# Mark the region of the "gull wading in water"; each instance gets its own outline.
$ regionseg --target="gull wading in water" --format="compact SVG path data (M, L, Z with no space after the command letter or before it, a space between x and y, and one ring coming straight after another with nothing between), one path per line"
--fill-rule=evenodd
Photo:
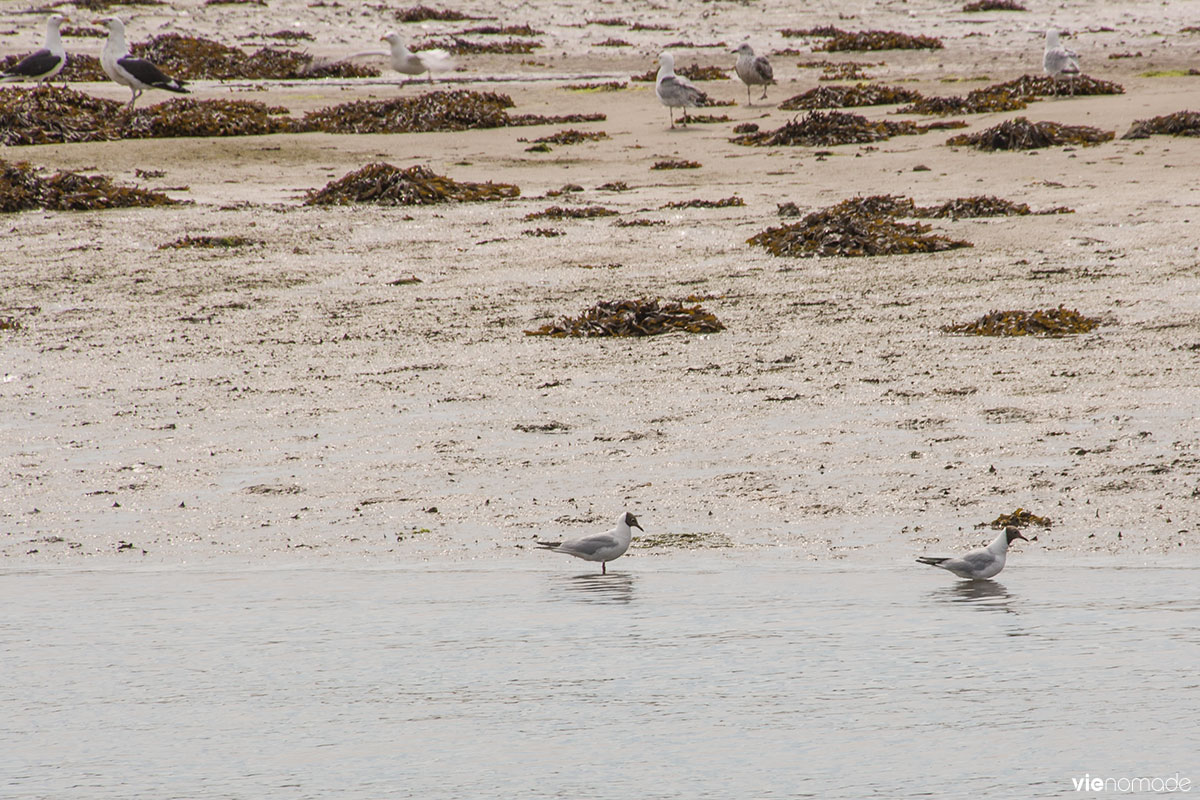
M1048 29L1045 35L1045 48L1043 58L1043 69L1056 83L1060 75L1066 75L1072 77L1079 75L1080 71L1077 54L1061 46L1059 40L1059 32L1054 29ZM1072 93L1074 88L1072 83Z
M185 82L167 76L154 64L144 59L130 57L125 38L125 25L119 17L115 16L94 20L94 24L104 24L110 31L101 55L101 66L110 79L119 84L128 86L132 93L127 109L132 110L137 98L147 89L162 89L178 93L189 93L188 89L184 88Z
M687 79L676 75L674 71L674 57L670 54L665 52L660 55L660 67L657 74L656 85L656 94L661 103L668 108L671 121L671 128L675 128L672 108L684 108L682 124L687 125L687 108L701 105L707 100L706 96Z
M564 553L584 560L602 563L602 574L606 574L606 563L623 555L629 547L632 539L632 528L643 530L633 514L626 512L619 517L615 528L605 533L594 534L561 542L551 542L537 541L538 546L553 552Z
M45 42L44 47L30 54L0 75L0 82L27 81L35 81L40 85L48 82L64 68L67 62L67 56L61 40L59 28L63 22L69 22L68 18L59 14L52 14L47 18Z
M977 549L959 557L919 557L915 560L921 563L942 568L962 578L969 579L989 579L1000 573L1004 567L1009 546L1014 539L1028 540L1014 527L1009 526L1002 532L985 548Z
M767 99L767 87L774 82L773 75L773 69L765 56L756 56L749 43L742 43L737 49L730 52L738 55L735 67L735 71L739 78L747 87L747 105L751 107L751 86L763 85L763 92L760 99Z

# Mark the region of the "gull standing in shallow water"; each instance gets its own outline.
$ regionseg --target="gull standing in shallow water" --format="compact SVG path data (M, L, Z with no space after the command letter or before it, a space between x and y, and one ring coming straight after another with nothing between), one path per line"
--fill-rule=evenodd
M773 75L773 69L765 56L756 56L749 43L742 43L736 50L730 51L738 55L735 70L739 78L747 86L747 105L751 107L751 86L763 85L763 93L759 99L767 99L767 87L774 82Z
M972 551L960 557L917 557L919 563L940 567L964 579L989 579L1000 573L1004 567L1009 546L1014 539L1028 540L1015 527L1009 526L1002 532L986 547Z
M1053 28L1046 31L1043 64L1044 70L1056 83L1060 75L1076 76L1080 74L1080 69L1076 53L1061 46L1059 40L1059 32ZM1072 95L1074 88L1073 82L1071 83Z
M564 553L588 561L599 561L602 565L602 574L606 574L606 563L623 555L630 546L633 526L643 531L634 514L626 512L619 517L615 528L605 533L594 534L561 542L537 542L538 546L555 552Z
M103 24L108 27L109 33L101 55L101 66L110 79L119 84L128 86L132 93L127 109L132 110L136 100L144 90L152 88L162 89L178 93L189 93L188 89L184 88L185 82L165 75L157 66L146 60L130 56L125 38L125 25L119 17L114 16L95 20L95 24Z
M62 23L69 21L64 15L52 14L47 18L45 42L44 47L30 54L0 75L0 82L29 81L36 81L39 85L48 82L64 68L67 62L67 56L62 43L59 29Z
M687 125L687 108L702 105L707 97L686 78L674 75L674 57L670 54L665 52L660 55L660 67L657 74L656 85L656 94L661 103L668 107L672 130L675 126L673 120L673 108L684 108L682 124Z

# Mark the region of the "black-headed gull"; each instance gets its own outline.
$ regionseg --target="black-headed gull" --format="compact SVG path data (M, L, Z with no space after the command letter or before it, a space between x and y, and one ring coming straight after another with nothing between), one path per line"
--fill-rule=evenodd
M661 103L668 108L671 121L671 128L675 128L673 118L673 108L684 108L682 124L687 125L687 108L701 105L707 100L706 95L694 86L688 79L676 75L674 71L674 59L672 55L664 52L660 56L660 67L657 74L656 85L656 94Z
M27 81L36 81L39 85L49 81L63 69L67 62L67 56L62 43L59 29L62 23L70 20L60 14L52 14L47 18L45 42L44 47L30 54L0 75L0 82Z
M606 574L606 563L623 555L629 547L632 539L632 528L642 529L635 516L631 513L625 512L619 517L615 528L605 533L594 534L560 542L551 542L537 541L538 546L555 552L564 553L587 561L602 562L602 574Z
M774 82L773 75L773 69L765 56L756 56L749 43L743 43L732 52L738 55L735 67L735 71L739 78L747 87L747 106L752 105L751 98L751 86L763 85L763 92L760 99L767 99L767 87Z
M1014 527L1009 526L994 539L987 547L974 550L960 557L919 557L915 560L921 563L942 568L962 578L969 579L989 579L1000 573L1005 566L1006 556L1010 543L1015 539L1029 540Z
M130 57L125 38L125 26L120 18L114 16L95 20L95 24L103 24L109 29L108 37L101 54L101 66L110 79L119 84L129 87L132 93L128 108L132 109L137 98L147 89L161 89L179 93L189 93L188 89L184 88L185 82L167 76L154 64L144 59Z

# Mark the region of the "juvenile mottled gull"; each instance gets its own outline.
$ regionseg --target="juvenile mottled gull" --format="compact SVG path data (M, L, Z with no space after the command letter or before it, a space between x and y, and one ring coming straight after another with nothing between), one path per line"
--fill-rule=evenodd
M1028 540L1014 527L1009 526L1003 531L985 548L977 549L957 558L945 557L918 557L917 562L942 568L962 578L971 579L987 579L999 574L1004 567L1009 546L1014 539Z
M760 99L767 99L767 87L774 82L773 75L773 69L765 56L756 56L749 43L742 43L736 50L730 51L738 55L735 69L739 79L747 86L747 106L752 105L751 98L751 86L763 85L763 93Z
M602 574L606 574L606 562L614 560L624 554L630 545L632 537L631 527L642 529L635 516L626 512L619 517L615 528L605 533L594 534L561 542L551 542L537 541L538 546L555 552L564 553L588 561L598 561L602 563Z
M137 98L147 89L162 89L178 93L189 93L188 89L184 88L185 82L167 76L154 64L144 59L130 57L125 39L125 25L119 17L114 16L95 20L95 24L103 24L108 27L109 33L101 55L101 66L110 79L115 82L130 87L132 95L127 108L131 111Z
M52 14L47 19L46 27L45 46L27 56L12 67L0 74L0 82L27 81L35 81L40 85L49 81L63 69L67 62L67 56L61 40L59 28L63 22L69 21L64 15Z
M707 97L687 79L674 74L674 57L665 51L660 56L660 67L657 74L656 87L656 94L661 103L668 107L671 123L671 128L675 128L673 120L673 108L684 108L682 124L687 125L687 108L702 105Z
M1059 32L1053 28L1046 31L1045 47L1043 61L1044 72L1057 82L1060 75L1067 75L1072 77L1081 73L1076 53L1061 46L1059 40Z

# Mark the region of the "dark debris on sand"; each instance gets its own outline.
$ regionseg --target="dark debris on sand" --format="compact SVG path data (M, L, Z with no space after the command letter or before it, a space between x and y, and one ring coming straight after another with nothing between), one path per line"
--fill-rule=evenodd
M157 249L161 250L195 248L202 249L232 249L263 244L260 240L238 235L225 235L221 236L205 235L186 235L171 242L159 245Z
M1038 336L1055 337L1090 332L1101 324L1099 319L1088 317L1075 310L1066 309L1061 305L1057 308L1029 311L1021 310L993 311L972 322L943 326L942 331L949 333L988 336Z
M838 111L811 111L801 119L794 118L782 127L772 131L759 131L735 136L730 141L736 144L750 146L826 146L846 144L861 144L884 140L896 135L908 135L923 134L930 130L948 127L965 127L965 124L920 125L907 121L872 121L860 115Z
M996 519L989 522L979 523L974 527L979 528L989 527L995 529L1003 529L1010 526L1019 528L1023 528L1035 525L1044 528L1050 528L1053 524L1050 518L1034 514L1022 508L1018 507L1013 513L1001 513Z
M897 113L933 114L962 114L1018 110L1027 107L1028 103L1045 96L1094 95L1112 95L1124 93L1124 88L1119 84L1082 75L1073 78L1056 81L1046 76L1023 75L1019 78L970 91L966 96L939 96L921 97L908 106L899 109Z
M940 218L961 219L1005 216L1050 215L1074 213L1073 209L1065 207L1056 207L1040 211L1033 211L1026 203L1016 203L993 196L982 195L955 199L935 206L914 207L912 216L927 218Z
M704 66L694 63L690 65L676 68L675 73L692 81L729 80L729 70L714 66ZM631 81L656 83L657 75L657 66L639 75L631 76Z
M484 183L459 182L437 174L427 167L417 165L403 170L386 163L373 163L328 184L322 189L309 192L304 205L344 205L358 203L371 203L381 205L423 205L450 202L490 201L519 197L520 189L514 185L488 182Z
M826 39L813 47L814 51L834 52L841 51L867 51L909 49L942 49L944 45L939 38L923 35L912 35L894 31L873 30L854 32L833 29L836 33L822 38Z
M622 301L602 301L575 318L562 318L554 323L548 323L535 330L525 330L526 335L561 337L640 337L674 332L709 333L723 330L724 326L716 316L699 305L688 305L683 302L661 299L642 298Z
M782 110L804 110L824 108L838 108L909 103L919 99L923 96L916 90L893 86L882 86L863 83L852 85L819 86L785 100L778 107Z
M707 209L744 206L745 202L743 198L734 195L727 198L716 200L695 199L669 202L660 207L663 209L703 208Z
M605 131L588 132L570 129L534 139L533 143L543 143L563 145L570 145L593 141L597 141L610 138Z
M658 161L649 169L654 170L694 169L703 167L700 162L682 159L667 159Z
M421 5L417 5L408 8L395 10L394 15L397 21L404 23L415 23L427 21L460 21L484 19L479 17L473 17L457 11L446 9L440 9Z
M0 212L9 213L37 209L71 211L178 205L177 201L160 192L133 187L117 186L108 175L86 175L62 170L47 177L40 175L38 170L25 162L11 162L0 158Z
M967 13L991 11L1029 11L1026 7L1014 0L974 0L974 2L968 2L962 7L962 11Z
M602 206L568 207L553 206L539 212L533 212L525 216L523 220L530 221L541 219L582 219L613 216L617 216L619 212Z
M798 222L767 229L748 239L748 243L763 247L776 256L808 257L827 256L854 257L936 252L973 246L968 242L930 233L931 227L922 223L900 223L895 217L911 214L912 202L909 198L885 195L850 199L833 206L809 213Z
M1194 137L1200 135L1200 112L1190 111L1185 110L1144 120L1135 120L1128 131L1121 137L1126 140L1147 138L1152 135L1168 135Z
M1114 139L1115 133L1088 126L1073 126L1050 121L1030 122L1026 117L1018 117L976 133L956 135L947 140L946 145L972 147L986 151L1035 149L1063 145L1075 145L1090 146Z

